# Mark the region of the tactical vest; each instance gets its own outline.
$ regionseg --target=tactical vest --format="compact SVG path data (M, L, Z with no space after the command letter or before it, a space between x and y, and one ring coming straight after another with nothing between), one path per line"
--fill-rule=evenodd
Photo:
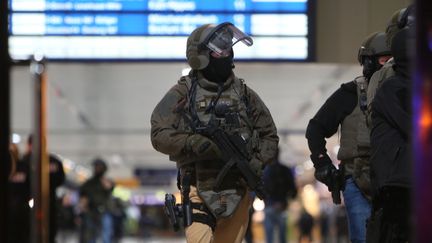
M346 160L364 156L369 156L370 145L369 132L366 125L366 118L365 113L360 109L360 104L365 101L360 100L366 95L367 83L364 77L359 77L354 81L357 85L357 94L358 100L357 104L352 113L345 117L345 118L341 124L341 129L340 148L337 157L340 160Z
M364 77L359 77L354 80L357 86L357 93L358 101L356 106L350 115L346 116L341 125L341 131L340 148L337 157L341 162L342 168L343 166L345 176L351 176L359 189L365 197L365 198L369 200L371 199L370 185L370 164L369 160L370 152L370 140L369 131L366 124L367 96L366 92L367 88L367 83Z
M372 102L375 96L377 91L381 86L384 80L385 80L390 77L395 75L393 68L394 63L394 59L392 58L383 65L380 70L376 71L369 81L368 87L367 90L367 102L368 106L367 113L367 125L369 129L369 132L372 128L372 120L371 116L372 112Z
M194 81L188 76L183 77L183 81L188 88L187 101L185 105L189 122L184 122L182 130L193 132L192 126L206 126L210 121L214 122L228 134L232 134L236 133L240 135L244 138L247 144L247 149L251 154L257 145L257 133L253 131L253 126L249 117L249 111L246 91L246 87L243 81L234 76L225 82L218 98L218 84L210 82L198 74L198 78ZM216 218L227 217L231 215L237 207L246 190L244 183L240 180L241 176L239 172L234 168L229 171L223 180L219 188L215 190L216 177L226 163L218 159L205 161L199 161L192 156L185 159L186 164L194 162L194 167L198 192L206 205ZM196 87L193 89L193 82L197 82Z
M395 73L393 69L394 61L394 59L389 59L381 68L380 70L376 71L369 81L367 92L368 103L368 107L371 104L377 91L380 87L385 79L390 78L388 77L394 76Z

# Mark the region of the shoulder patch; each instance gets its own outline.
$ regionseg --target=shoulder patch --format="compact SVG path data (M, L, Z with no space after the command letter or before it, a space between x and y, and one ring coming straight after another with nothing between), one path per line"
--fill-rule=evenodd
M187 81L187 76L183 76L178 80L178 84L181 84L186 85Z

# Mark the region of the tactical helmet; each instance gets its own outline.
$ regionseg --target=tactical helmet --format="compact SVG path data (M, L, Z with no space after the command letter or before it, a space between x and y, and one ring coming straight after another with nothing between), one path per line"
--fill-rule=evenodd
M232 23L227 22L217 25L212 24L205 24L195 29L190 35L187 40L186 55L188 63L193 70L203 70L209 63L209 58L210 52L214 52L216 55L223 56L229 56L232 52L232 46L241 41L248 46L252 46L253 42L251 38L233 25Z
M390 19L389 23L387 25L386 32L387 36L386 43L390 48L393 36L397 33L403 28L405 27L409 27L413 25L415 20L414 13L414 5L411 5L406 8L401 9L394 12Z
M190 35L187 40L186 56L188 63L192 69L196 69L199 70L204 68L208 65L209 61L209 56L210 50L199 50L200 44L204 41L206 37L215 26L211 24L207 24L199 27L194 30Z
M358 62L362 65L364 60L362 59L366 56L378 56L391 55L391 51L390 49L386 44L386 34L383 32L375 32L365 38L358 52Z
M386 32L387 34L392 32L398 29L398 23L401 18L401 17L406 10L406 8L405 8L398 10L393 13L388 23L386 28Z
M381 32L375 32L370 35L363 41L362 45L359 49L358 54L358 59L359 63L363 66L363 75L368 81L372 77L373 73L374 73L382 67L382 65L379 60L379 57L382 56L391 55L391 50L386 44L386 37L385 33Z

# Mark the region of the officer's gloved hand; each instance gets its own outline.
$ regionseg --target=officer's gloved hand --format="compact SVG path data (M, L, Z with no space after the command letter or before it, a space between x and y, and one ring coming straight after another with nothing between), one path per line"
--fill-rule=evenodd
M332 174L334 174L337 169L336 168L333 164L331 159L330 159L326 153L322 154L316 155L311 155L311 159L314 164L315 170L315 171L314 175L316 179L325 184L326 184L329 189L333 188L332 178Z
M260 177L262 176L263 172L263 162L257 158L255 157L254 157L250 160L249 164L252 170Z
M191 152L198 156L202 157L211 158L220 158L222 157L222 153L215 143L213 142L208 138L202 135L198 134L194 134L187 137L185 146L185 150L189 152Z

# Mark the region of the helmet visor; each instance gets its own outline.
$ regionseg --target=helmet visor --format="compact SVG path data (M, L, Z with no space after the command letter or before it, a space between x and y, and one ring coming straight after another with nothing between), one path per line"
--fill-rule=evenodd
M222 57L226 57L231 55L231 51L232 47L238 42L243 42L245 45L250 46L253 44L252 38L240 30L232 24L228 22L225 22L215 27L213 31L209 35L203 43L203 44L218 56Z

